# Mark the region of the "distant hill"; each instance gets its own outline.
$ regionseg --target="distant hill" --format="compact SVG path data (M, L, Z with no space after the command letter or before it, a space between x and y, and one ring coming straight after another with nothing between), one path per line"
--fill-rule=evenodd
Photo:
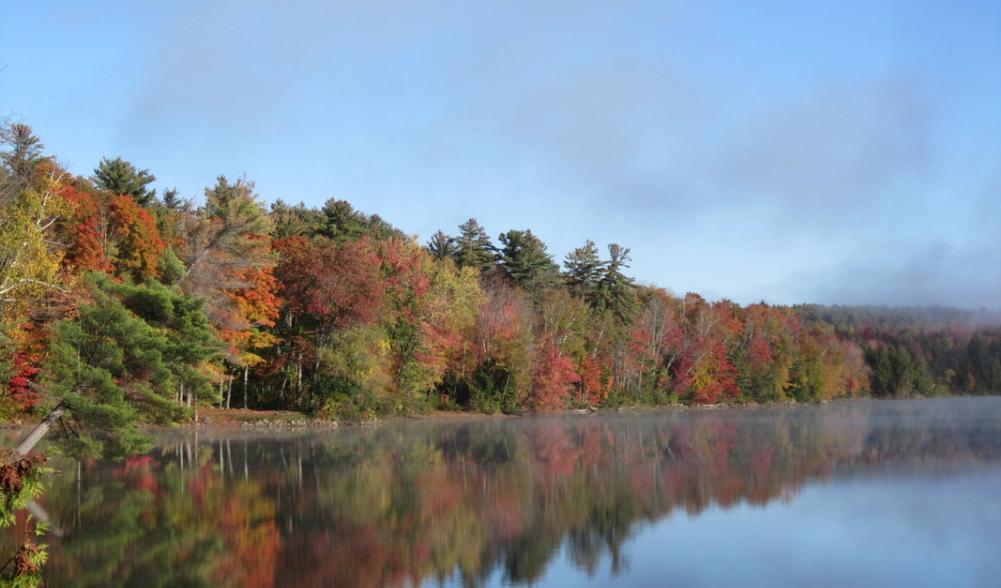
M818 321L831 324L841 331L850 332L860 328L877 328L881 330L917 329L922 330L956 327L972 328L1001 326L1001 311L983 308L973 309L934 305L930 306L893 306L863 305L859 306L802 304L793 307L806 321Z

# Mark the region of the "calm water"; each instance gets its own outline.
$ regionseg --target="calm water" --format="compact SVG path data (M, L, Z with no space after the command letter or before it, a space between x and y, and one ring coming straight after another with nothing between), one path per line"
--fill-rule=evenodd
M498 585L530 583L543 586L1001 586L1001 398L915 401L854 401L811 407L591 416L537 417L493 421L421 422L305 434L192 433L164 436L153 454L118 464L63 464L43 502L63 536L50 536L50 586L159 585L273 586Z

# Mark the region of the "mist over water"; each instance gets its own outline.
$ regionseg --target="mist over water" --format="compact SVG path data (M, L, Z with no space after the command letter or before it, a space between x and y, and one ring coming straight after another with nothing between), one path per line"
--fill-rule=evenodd
M1001 398L955 398L917 401L844 401L818 406L533 417L511 419L407 422L323 432L279 433L207 430L165 434L151 454L117 463L61 463L43 502L60 534L51 536L47 582L54 586L152 585L326 586L433 585L564 585L989 586L1001 571L1001 503Z

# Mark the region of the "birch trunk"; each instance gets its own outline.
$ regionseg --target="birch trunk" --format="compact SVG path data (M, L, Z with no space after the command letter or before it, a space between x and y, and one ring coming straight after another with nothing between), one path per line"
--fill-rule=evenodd
M20 457L27 456L48 432L65 411L63 405L57 405L42 422L33 429L15 450L15 456ZM26 505L28 509L37 520L47 523L56 537L63 537L63 532L61 527L53 522L48 512L35 501L31 500Z
M48 432L54 424L64 412L65 408L58 404L49 415L31 431L28 435L15 450L18 457L26 456Z

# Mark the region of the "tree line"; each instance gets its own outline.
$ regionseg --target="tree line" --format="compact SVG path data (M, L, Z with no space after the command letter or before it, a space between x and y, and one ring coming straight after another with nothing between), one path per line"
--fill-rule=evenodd
M0 406L5 419L60 406L77 426L76 445L84 453L129 454L149 447L136 422L171 423L195 418L199 406L295 409L338 418L363 418L441 408L495 412L539 411L641 404L812 401L859 395L895 396L1001 391L1001 333L997 313L948 309L742 305L637 283L629 274L630 249L614 243L602 249L589 240L558 262L531 229L511 229L493 238L474 218L421 244L380 217L333 198L320 207L263 201L250 180L219 177L197 203L171 190L153 191L154 174L119 158L101 160L89 178L72 174L47 152L27 124L5 124L0 159L0 361L7 384Z

